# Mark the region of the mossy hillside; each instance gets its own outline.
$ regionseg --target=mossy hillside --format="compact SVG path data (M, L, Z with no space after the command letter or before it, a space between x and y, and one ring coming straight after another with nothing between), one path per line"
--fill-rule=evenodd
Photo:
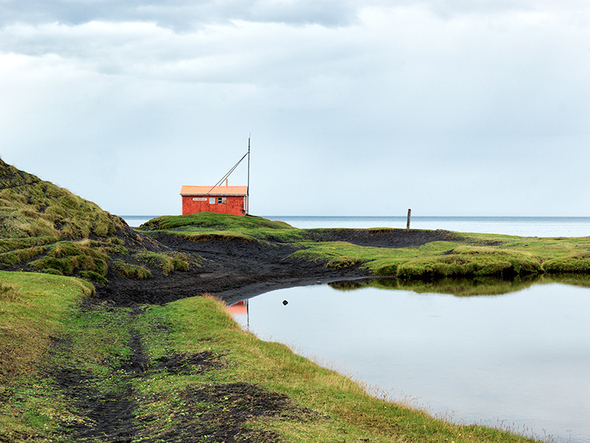
M66 190L7 164L0 159L0 239L27 239L33 237L45 238L47 243L52 239L74 239L90 237L105 237L112 236L126 227L126 223L121 219L102 210L95 204L79 197Z
M130 229L122 219L103 210L95 204L79 197L66 190L7 164L0 159L0 268L16 270L39 271L60 275L79 276L97 283L106 284L109 271L130 278L145 278L152 275L153 271L160 270L165 276L176 270L186 270L197 261L162 249L152 239L148 241Z

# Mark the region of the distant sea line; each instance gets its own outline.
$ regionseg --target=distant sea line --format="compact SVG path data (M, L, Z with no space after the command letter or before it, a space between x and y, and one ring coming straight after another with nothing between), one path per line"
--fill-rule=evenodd
M485 216L474 217L466 216L412 216L411 221L411 229L426 229L433 230L440 229L458 232L500 234L533 237L581 237L590 236L590 217L515 217L503 216L499 217ZM406 229L406 217L363 216L262 216L266 218L284 221L295 227L304 229L323 228L342 228L361 229L382 227ZM137 227L156 216L125 215L121 217L132 227Z

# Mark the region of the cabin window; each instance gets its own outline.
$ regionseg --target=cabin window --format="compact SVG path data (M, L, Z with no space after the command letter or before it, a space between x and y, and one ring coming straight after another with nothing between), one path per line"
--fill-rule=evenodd
M209 200L209 204L215 204L215 200L216 202L215 198L210 198Z
M220 197L219 196L217 204L218 203L219 204L226 204L227 202L227 198L223 197L224 198Z

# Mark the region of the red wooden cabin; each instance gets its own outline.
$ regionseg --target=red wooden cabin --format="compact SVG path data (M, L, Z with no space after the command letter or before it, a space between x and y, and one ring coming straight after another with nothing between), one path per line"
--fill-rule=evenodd
M180 194L182 197L182 214L184 215L202 212L208 212L237 215L245 215L247 211L248 186L216 186L212 188L209 186L182 186Z

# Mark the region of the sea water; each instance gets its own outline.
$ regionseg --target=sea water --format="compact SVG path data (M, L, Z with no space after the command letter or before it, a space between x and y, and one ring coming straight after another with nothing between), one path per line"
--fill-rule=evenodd
M426 229L433 230L440 229L458 232L463 232L501 234L521 236L554 237L579 237L590 236L590 217L455 217L413 216L409 225L413 229ZM284 221L295 227L304 229L311 228L373 228L377 227L406 228L407 217L363 217L359 216L349 217L323 216L263 216L268 219ZM125 215L121 217L132 227L138 227L156 216Z
M413 216L410 221L411 229L445 230L468 233L488 233L521 236L554 237L579 237L590 236L590 217L455 217ZM269 216L268 219L285 221L295 227L300 228L367 228L385 227L405 229L407 225L407 217L321 217L299 216Z

